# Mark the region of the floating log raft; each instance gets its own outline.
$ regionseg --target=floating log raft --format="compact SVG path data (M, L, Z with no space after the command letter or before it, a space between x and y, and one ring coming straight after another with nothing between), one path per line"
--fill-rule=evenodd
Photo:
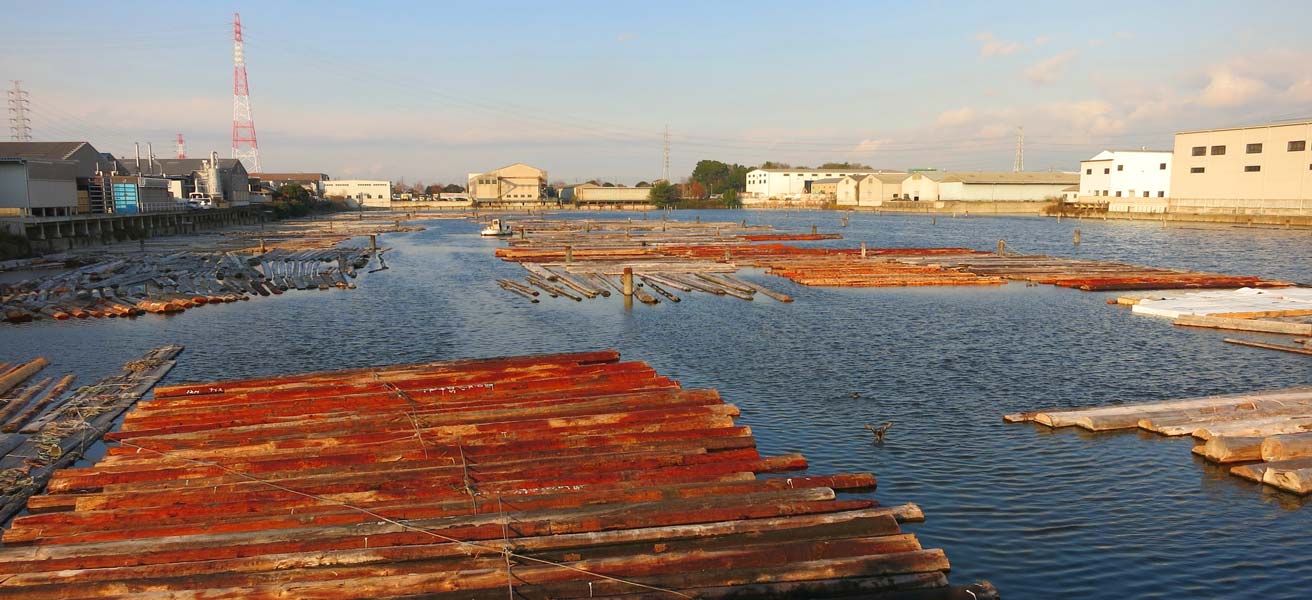
M948 560L941 550L926 549L901 526L924 518L915 505L884 507L865 497L836 495L874 489L872 473L757 477L806 468L802 455L761 456L750 430L733 422L739 411L711 389L685 389L641 362L622 362L614 351L426 363L164 387L126 416L106 456L93 466L57 472L45 495L31 498L28 515L14 519L0 551L0 595L29 598L106 597L360 598L457 597L591 598L998 597L987 583L956 589L947 583Z
M1240 276L1159 268L1104 261L1062 258L1039 255L1003 255L978 253L969 255L926 258L897 257L898 262L913 264L932 264L985 276L997 276L1013 280L1071 288L1087 291L1191 289L1204 288L1287 287L1291 283L1252 276Z
M4 523L24 508L28 498L42 490L58 471L74 463L111 428L115 420L161 379L175 364L172 359L182 350L182 346L165 346L151 351L140 359L127 363L121 372L79 389L66 397L62 396L73 380L67 375L42 398L16 415L7 414L0 437L0 523Z
M1241 465L1230 470L1233 474L1269 484L1280 489L1302 495L1312 494L1312 477L1308 477L1312 459L1312 387L1300 387L1274 391L1213 396L1156 402L1082 408L1045 410L1003 416L1006 422L1032 422L1056 428L1072 426L1094 431L1111 431L1137 428L1168 436L1190 435L1205 442L1193 448L1193 452L1211 461L1223 464L1248 461L1266 461L1266 466Z
M1128 299L1123 303L1132 305L1132 313L1178 319L1189 316L1231 319L1254 319L1278 317L1292 317L1312 315L1312 288L1292 287L1281 289L1256 289L1247 287L1235 290L1212 290L1172 296Z
M24 322L42 318L69 319L131 317L146 313L171 314L202 306L276 295L292 289L356 288L352 281L371 259L382 251L365 248L339 247L292 251L277 249L255 255L226 252L177 252L164 255L150 254L105 260L67 272L0 287L0 317L10 322Z

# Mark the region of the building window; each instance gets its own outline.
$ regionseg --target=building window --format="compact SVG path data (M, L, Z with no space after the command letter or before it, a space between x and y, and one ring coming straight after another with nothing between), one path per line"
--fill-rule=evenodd
M1300 140L1298 141L1292 141L1288 142L1288 151L1293 152L1297 152L1306 150L1306 141Z
M1158 193L1158 197L1160 198L1164 197L1164 191L1159 191Z
M1117 165L1117 171L1123 171L1123 165Z
M1166 170L1167 166L1167 163L1160 163L1159 166L1159 170Z
M1110 169L1108 168L1104 168L1104 174L1108 174L1110 173Z
M1261 168L1259 165L1250 165L1244 167L1244 172L1260 172Z
M1194 174L1203 173L1205 172L1203 167L1193 167L1190 169L1190 173Z
M1093 169L1089 168L1087 169L1086 170L1086 175L1090 175L1092 174L1092 170Z
M1261 153L1263 145L1262 143L1250 143L1246 145L1246 153L1250 154Z
M1222 145L1215 145L1211 147L1211 154L1215 156L1216 155L1226 155L1226 146Z
M1192 148L1192 156L1206 156L1206 146L1198 146Z
M1146 191L1143 192L1143 197L1147 198L1150 197L1150 192Z

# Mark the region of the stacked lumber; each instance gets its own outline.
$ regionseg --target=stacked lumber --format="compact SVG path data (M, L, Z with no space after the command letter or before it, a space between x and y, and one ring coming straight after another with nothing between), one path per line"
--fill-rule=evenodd
M22 393L0 405L0 524L23 509L28 498L41 490L57 471L74 463L113 426L116 419L161 379L175 364L172 359L183 349L179 346L165 346L151 351L141 358L125 364L121 372L65 395L74 380L74 375L66 375L42 394L37 396L54 378L48 378L29 387ZM43 358L26 363L30 375L48 363ZM13 380L0 374L0 387ZM14 367L9 374L22 367Z
M1054 409L1003 416L1006 422L1032 422L1055 428L1072 426L1098 432L1137 428L1166 436L1192 436L1202 442L1192 451L1211 461L1225 464L1248 461L1261 462L1233 467L1230 473L1301 495L1312 494L1312 386L1279 390L1181 399L1155 402L1068 409Z
M907 597L918 598L997 597L989 584L952 588L945 577L950 564L941 550L926 550L900 524L924 518L915 505L882 507L868 498L838 494L873 490L876 478L870 473L757 477L806 468L802 455L761 456L750 429L734 423L739 410L710 389L685 389L642 362L621 362L617 352L607 351L428 363L163 387L127 415L106 456L92 467L62 470L5 533L0 559L0 595L30 598L396 598L400 597L649 598Z
M936 265L909 265L889 260L872 260L839 255L820 258L795 258L757 259L753 261L754 265L767 267L770 274L781 276L803 285L834 287L863 287L1001 285L1007 282L1004 278L982 276L967 272L945 269Z
M293 251L277 249L252 256L231 252L201 252L185 251L166 254L149 254L106 259L65 272L0 286L0 321L23 322L45 318L59 320L97 318L131 317L147 313L167 314L207 305L246 300L252 297L277 295L289 290L356 288L352 280L377 252L366 248L342 247Z

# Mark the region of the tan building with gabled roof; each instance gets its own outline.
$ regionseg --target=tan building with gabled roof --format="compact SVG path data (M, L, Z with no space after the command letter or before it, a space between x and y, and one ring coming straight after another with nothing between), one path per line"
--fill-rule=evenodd
M1170 183L1170 197L1187 204L1192 200L1217 201L1240 201L1252 208L1262 209L1262 202L1287 208L1290 201L1312 200L1312 118L1293 121L1275 122L1243 127L1212 129L1176 133Z
M886 201L891 201L900 199L902 195L902 183L910 177L909 173L869 173L844 177L837 186L836 199L837 204L841 206L877 206Z
M467 190L471 200L476 203L524 204L536 204L546 201L547 171L522 163L515 163L489 172L469 174Z
M981 201L990 202L1042 201L1062 198L1064 189L1079 182L1079 174L1063 172L1009 172L987 171L956 171L947 173L938 183L938 201Z

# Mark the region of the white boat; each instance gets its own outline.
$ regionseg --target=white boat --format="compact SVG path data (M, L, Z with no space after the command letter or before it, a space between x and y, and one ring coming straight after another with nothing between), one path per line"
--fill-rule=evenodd
M480 232L480 235L489 237L500 236L507 236L512 234L511 227L500 219L493 219L489 225Z

